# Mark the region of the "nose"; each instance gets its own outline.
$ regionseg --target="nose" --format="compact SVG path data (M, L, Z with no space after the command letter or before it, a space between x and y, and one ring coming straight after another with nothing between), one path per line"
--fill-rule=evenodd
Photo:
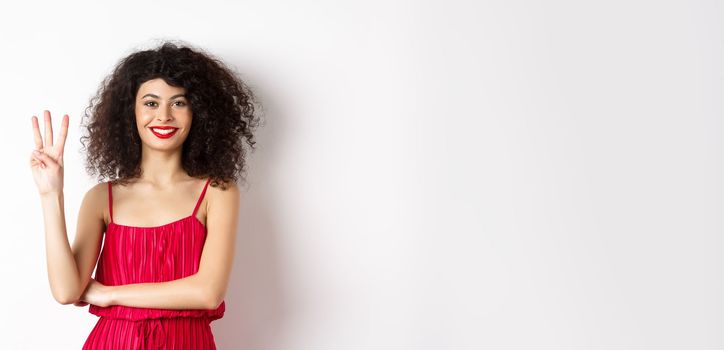
M170 106L166 107L161 107L157 109L157 114L156 119L159 121L167 121L172 119L172 111Z

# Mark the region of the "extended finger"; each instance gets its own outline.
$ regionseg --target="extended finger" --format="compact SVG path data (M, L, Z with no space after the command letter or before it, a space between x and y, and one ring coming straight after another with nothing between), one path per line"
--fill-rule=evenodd
M40 133L38 120L37 116L33 115L31 119L33 127L33 131L35 144L36 149L40 150L44 147L43 146L42 138Z
M51 116L49 111L45 109L44 113L45 129L45 146L50 147L54 146L53 145L53 134Z
M69 117L66 113L66 116L65 114L61 123L61 129L59 135L58 143L56 147L58 148L59 159L61 157L62 157L64 149L64 145L66 140L68 129L69 121Z

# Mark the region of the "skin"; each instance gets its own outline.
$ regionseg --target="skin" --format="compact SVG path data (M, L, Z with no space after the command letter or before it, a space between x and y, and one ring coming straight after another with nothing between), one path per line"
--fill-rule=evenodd
M119 305L138 307L174 309L216 309L224 299L233 262L239 203L239 191L236 183L230 183L225 191L209 186L196 216L208 229L198 272L188 277L162 283L141 283L116 286L105 286L90 277L98 259L103 234L110 220L106 182L97 184L84 195L79 212L76 236L71 247L68 240L65 222L63 187L63 154L69 121L68 115L63 116L58 141L54 143L50 111L44 111L44 137L41 136L37 116L31 117L36 149L30 159L32 173L41 198L44 220L48 277L53 297L60 303L81 306L92 304L100 306ZM170 86L161 79L154 79L141 84L136 96L135 111L137 128L142 142L141 177L127 186L113 185L113 222L129 226L158 226L190 215L206 180L189 177L181 166L181 150L194 118L183 88ZM178 126L176 134L168 139L160 139L151 133L150 126Z

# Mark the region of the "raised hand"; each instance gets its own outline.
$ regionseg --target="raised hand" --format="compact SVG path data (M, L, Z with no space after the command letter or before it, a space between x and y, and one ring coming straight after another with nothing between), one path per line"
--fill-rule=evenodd
M64 115L61 125L61 129L58 138L57 142L54 143L51 117L50 112L46 110L44 113L44 140L41 135L37 116L32 116L32 121L35 144L35 149L31 156L30 163L33 176L40 195L56 193L62 193L63 189L63 155L69 121L68 115Z

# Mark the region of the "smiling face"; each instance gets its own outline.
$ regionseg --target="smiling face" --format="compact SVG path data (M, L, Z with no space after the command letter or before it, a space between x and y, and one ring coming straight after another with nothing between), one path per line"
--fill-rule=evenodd
M143 144L147 147L158 150L173 150L182 146L190 130L192 121L192 113L184 88L168 85L162 78L157 78L145 82L140 86L136 95L135 112L137 129Z

